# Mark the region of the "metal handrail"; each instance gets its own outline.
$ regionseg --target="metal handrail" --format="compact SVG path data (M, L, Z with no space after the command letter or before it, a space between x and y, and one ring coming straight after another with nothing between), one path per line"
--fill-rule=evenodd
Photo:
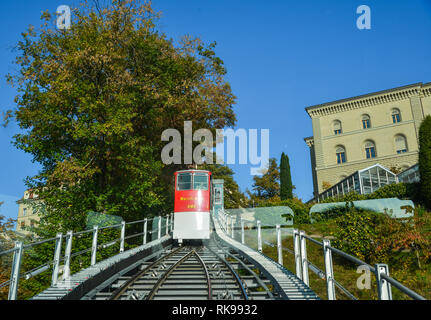
M41 244L47 243L53 241L54 241L58 238L49 238L51 239L41 240L41 241L29 244L23 246L24 249L30 248Z
M247 226L252 230L258 229L258 250L262 251L262 247L259 247L259 243L263 243L272 247L281 248L278 253L279 257L279 262L281 261L280 256L283 250L295 255L296 266L297 270L297 276L308 285L308 273L304 269L310 269L321 278L327 280L328 296L331 294L331 298L335 299L335 295L334 286L338 287L343 293L353 300L358 299L339 283L335 279L333 275L332 258L331 254L332 252L360 266L365 266L368 270L376 275L378 289L379 291L379 299L392 299L390 284L392 285L411 298L419 300L425 300L425 298L403 285L398 281L376 267L374 267L359 259L338 249L330 246L330 240L324 240L321 242L306 235L304 231L293 230L294 247L294 251L282 246L281 241L277 239L280 243L274 244L267 241L262 241L260 231L262 227L269 227L266 225L262 225L258 220L257 225ZM307 259L305 239L322 247L324 251L325 264L326 272L321 270ZM233 236L232 224L226 231L227 224L222 223L227 221L229 216L222 210L222 217L219 213L217 216L223 231L230 237ZM295 237L298 237L298 245L295 245ZM270 226L274 228L280 228L280 226ZM387 271L387 265L375 265L378 266L385 266ZM235 231L239 228L233 228ZM382 281L385 280L387 284Z
M395 287L407 295L416 300L427 300L422 296L420 295L408 288L403 285L395 279L384 274L381 274L381 277Z
M158 231L161 237L160 231L164 228L167 232L172 231L173 219L162 226L160 224L153 230L147 231L147 223L156 218L151 218L142 220L108 226L102 227L95 227L91 230L84 230L73 233L72 230L66 234L59 234L54 238L46 239L24 245L22 242L16 242L15 247L4 251L0 252L0 256L12 253L14 253L12 265L12 270L10 279L5 282L0 284L0 289L9 285L9 300L14 300L17 298L19 279L23 278L27 280L49 270L53 265L52 286L56 285L58 276L59 262L64 259L65 267L66 270L63 275L63 279L70 277L70 259L89 252L92 254L91 261L92 265L95 263L97 250L101 248L107 248L120 242L120 252L124 252L124 241L139 236L144 236L144 244L147 244L147 234L153 234ZM56 240L56 245L54 259L24 273L20 272L22 257L24 250ZM85 234L93 233L93 246L72 254L71 250L73 238ZM101 244L97 244L97 236L99 231L109 229L117 228L121 226L121 237L109 242ZM144 232L127 236L125 236L125 229L126 225L136 224L144 222ZM61 256L61 241L66 238L66 245L65 254ZM158 219L163 219L160 215Z
M310 241L318 245L323 247L323 243L319 242L319 241L312 238L304 234L304 238L305 238Z
M374 273L376 272L376 269L370 265L365 262L346 253L336 248L330 247L332 246L328 246L328 250L329 248L331 251L348 260L359 265L363 265L369 268L370 271Z
M0 252L0 256L15 252L18 250L15 246L14 248L6 250L7 251Z

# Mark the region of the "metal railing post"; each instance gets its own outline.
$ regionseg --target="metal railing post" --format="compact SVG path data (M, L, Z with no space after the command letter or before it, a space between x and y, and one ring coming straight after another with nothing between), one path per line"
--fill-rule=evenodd
M261 221L257 221L258 232L257 237L258 235L258 251L261 252L262 252L262 242L261 225Z
M98 226L94 226L93 229L93 239L92 243L91 266L93 266L96 264L97 256L97 251L98 233Z
M301 259L300 246L299 231L296 229L294 229L293 232L293 242L295 260L296 274L298 278L302 280L302 266Z
M169 215L167 215L166 220L166 235L170 234L169 233Z
M159 218L158 221L158 239L162 238L161 237L161 226L162 220L161 216L157 217Z
M244 244L245 244L245 235L244 224L244 220L245 219L241 218L241 243Z
M143 234L143 244L144 246L147 242L147 227L148 221L147 217L144 221Z
M301 252L302 272L302 279L304 283L308 286L309 284L308 265L307 255L306 246L306 242L305 233L304 231L300 231L300 244Z
M281 234L281 229L280 225L276 225L277 243L278 261L279 264L282 265L283 265L282 247Z
M22 259L23 247L23 243L21 242L16 242L15 245L15 249L13 258L11 276L10 280L8 300L17 300L19 282L21 265Z
M232 216L231 215L230 221L231 219L231 238L234 239L234 228L235 230L234 225L234 220Z
M227 215L225 212L224 217L224 228L227 236L229 234L227 228Z
M332 253L330 249L329 250L330 245L330 241L328 240L323 240L323 250L324 256L326 283L327 281L327 290L328 300L336 300L336 294L335 289L334 276L332 258Z
M375 267L376 273L376 277L378 292L379 300L392 300L392 295L391 284L380 276L383 274L389 277L389 269L387 264L376 264Z
M51 285L53 287L57 285L58 279L59 267L60 261L61 249L63 234L58 232L55 247L53 263L53 269Z
M126 222L124 221L122 221L121 226L121 230L120 247L120 253L123 252L124 252L125 238L125 234Z
M73 236L73 231L68 231L66 237L66 243L64 260L64 264L63 275L62 279L64 280L68 280L70 277L70 265L71 255Z

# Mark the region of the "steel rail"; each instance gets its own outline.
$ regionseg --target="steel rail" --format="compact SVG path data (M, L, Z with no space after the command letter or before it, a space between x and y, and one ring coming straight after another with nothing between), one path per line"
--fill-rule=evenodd
M231 254L228 250L224 249L221 245L220 246L216 240L216 242L215 242L219 248L220 248L228 255L232 258L236 260L252 275L260 286L267 292L268 296L272 299L274 299L274 296L271 291L266 285L253 270L248 267L242 260L235 256Z
M195 253L195 257L196 255L197 259L202 266L204 270L205 275L207 280L208 288L208 300L212 300L212 289L211 280L208 269L206 265L202 259L196 251Z
M192 251L188 253L168 269L161 278L159 278L157 282L148 295L147 294L146 300L152 300L162 284L164 283L169 276L177 267L190 258L190 256L195 254L195 250L192 250Z
M122 286L115 290L112 294L108 299L109 300L118 300L125 291L132 285L141 277L150 270L150 269L159 264L184 248L180 247L175 250L164 256L158 260L154 262L136 274L122 285Z
M229 263L217 253L211 249L212 248L207 247L219 260L223 262L223 263L229 270L234 277L239 286L241 290L241 293L243 297L245 300L249 300L246 290L240 278Z

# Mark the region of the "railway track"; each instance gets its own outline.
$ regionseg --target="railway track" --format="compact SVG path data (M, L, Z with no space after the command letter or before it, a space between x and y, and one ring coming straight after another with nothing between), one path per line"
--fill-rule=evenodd
M129 273L119 277L106 287L95 294L91 299L98 300L238 300L261 299L275 299L267 285L269 281L260 279L252 270L253 266L221 246L214 241L210 241L205 245L193 247L189 246L169 249L163 256L153 261L146 261ZM263 288L263 291L256 291L251 283Z

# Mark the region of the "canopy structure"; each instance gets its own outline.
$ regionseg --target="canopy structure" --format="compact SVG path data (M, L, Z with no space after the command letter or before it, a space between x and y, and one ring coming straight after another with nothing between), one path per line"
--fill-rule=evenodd
M417 164L413 166L398 174L398 178L399 182L409 183L413 183L421 181L420 180L419 168L419 164Z
M415 206L412 200L400 200L396 198L387 198L385 199L374 199L370 200L352 201L355 208L367 210L376 212L381 213L385 213L389 215L394 218L406 218L414 216L413 210ZM314 205L310 210L310 216L313 221L313 213L322 213L335 208L341 208L346 206L347 202L338 202L336 203L322 203Z
M242 218L245 224L256 225L256 221L261 221L261 226L269 226L274 227L277 225L286 226L290 226L293 224L293 220L294 212L290 207L286 206L280 206L276 207L266 207L252 208L230 209L225 209L226 213L237 218L237 220Z

